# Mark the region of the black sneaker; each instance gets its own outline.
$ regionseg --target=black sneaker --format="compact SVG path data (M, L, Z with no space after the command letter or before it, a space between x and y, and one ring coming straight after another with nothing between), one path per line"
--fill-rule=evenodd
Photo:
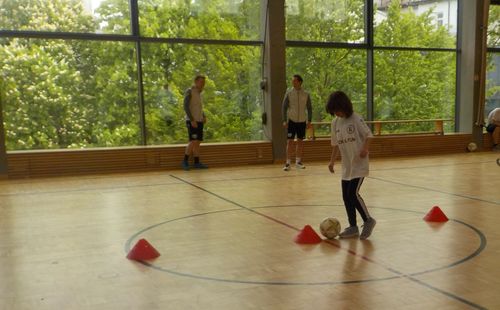
M359 238L363 240L368 238L371 234L376 224L376 220L372 218L369 218L364 222L362 232Z
M351 238L358 237L359 235L359 230L357 226L350 226L352 227L347 227L344 231L339 234L339 238Z

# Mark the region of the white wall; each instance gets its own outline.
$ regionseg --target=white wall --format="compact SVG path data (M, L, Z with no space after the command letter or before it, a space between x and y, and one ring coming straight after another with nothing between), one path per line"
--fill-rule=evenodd
M422 14L432 9L434 18L434 21L437 25L439 21L442 22L442 25L447 26L449 30L449 33L455 35L457 32L457 0L437 0L435 1L430 1L422 3L417 6L413 7L414 12L418 15Z

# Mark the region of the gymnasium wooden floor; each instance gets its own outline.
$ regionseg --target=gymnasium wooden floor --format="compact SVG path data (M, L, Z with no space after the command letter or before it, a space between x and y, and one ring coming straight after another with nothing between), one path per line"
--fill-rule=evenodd
M346 218L340 193L340 176L328 173L326 162L307 163L307 170L283 172L280 165L214 168L203 171L169 171L149 173L0 181L0 309L500 309L500 167L496 163L499 153L482 153L371 160L371 176L364 181L361 193L378 224L369 240L338 240L312 245L299 245L293 239L305 225L309 224L318 232L318 222L328 216L338 217L345 227ZM143 263L127 259L126 255L139 239L145 239L162 254L157 259ZM438 206L450 220L444 223L429 223L422 219L433 206Z

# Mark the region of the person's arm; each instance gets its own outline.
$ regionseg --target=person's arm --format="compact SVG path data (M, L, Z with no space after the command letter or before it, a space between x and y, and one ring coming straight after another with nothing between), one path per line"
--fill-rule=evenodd
M330 160L328 168L331 173L334 173L334 164L336 159L339 152L339 150L338 145L333 145L332 147L332 151Z
M336 159L339 152L336 135L336 121L334 120L331 125L331 141L332 151L330 160L328 168L331 173L334 173L334 164Z
M365 157L367 156L369 152L369 148L371 143L372 137L370 136L366 137L366 138L360 153L360 157L364 158Z
M370 129L366 123L361 117L357 123L358 125L358 130L361 134L361 138L364 138L364 142L362 147L361 148L359 156L362 158L366 157L369 153L369 149L373 135Z
M306 106L307 110L308 118L308 122L307 127L309 127L311 126L312 116L312 104L311 100L310 95L308 95L307 100Z
M289 107L289 103L288 94L287 92L283 101L282 108L282 114L283 126L287 126L287 111Z
M197 125L196 120L194 120L193 116L190 110L191 93L191 89L189 89L188 91L187 89L184 99L184 110L191 123L191 125L193 128L197 128Z
M187 90L184 98L183 107L184 105L184 110L190 121L193 121L193 117L191 112L190 109L191 94L191 90Z

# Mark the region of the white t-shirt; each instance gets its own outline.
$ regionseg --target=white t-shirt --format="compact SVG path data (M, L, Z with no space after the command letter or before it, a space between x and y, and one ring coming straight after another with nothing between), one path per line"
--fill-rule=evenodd
M489 113L487 121L488 121L488 124L491 124L495 122L493 121L500 121L500 108L495 108Z
M342 180L350 180L368 176L369 170L369 160L368 155L363 158L359 155L367 138L373 136L370 129L361 117L358 114L354 113L348 118L344 118L336 117L332 122L331 128L332 132L331 137L331 145L333 146L337 145L340 151L342 160Z

